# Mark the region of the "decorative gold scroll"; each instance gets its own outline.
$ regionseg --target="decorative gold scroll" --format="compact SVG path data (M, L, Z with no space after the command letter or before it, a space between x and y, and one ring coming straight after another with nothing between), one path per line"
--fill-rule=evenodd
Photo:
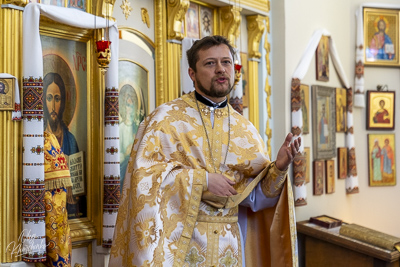
M259 45L265 28L264 21L266 18L265 16L257 15L246 16L247 20L248 40L248 57L251 58L257 58L257 59L261 58L261 54L259 50Z
M236 46L235 43L236 38L239 37L240 31L241 15L240 13L242 9L237 6L227 6L219 8L220 22L220 31L222 36L226 37L229 41L231 45Z
M184 20L186 12L190 4L189 0L168 0L167 2L168 24L168 39L182 40L184 37L184 33L182 33L182 24Z

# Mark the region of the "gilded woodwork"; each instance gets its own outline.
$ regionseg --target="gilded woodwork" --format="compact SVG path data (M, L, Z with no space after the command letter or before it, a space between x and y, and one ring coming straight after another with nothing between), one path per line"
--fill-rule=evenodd
M265 17L266 25L266 29L267 31L265 37L264 48L266 51L266 62L267 72L269 76L271 75L271 71L270 64L269 54L271 50L271 46L268 40L268 35L270 32L270 20L268 16Z
M257 59L261 58L261 54L259 50L259 46L265 27L264 23L265 17L260 15L252 15L246 17L247 21L248 39L248 57L251 58L257 58Z
M97 238L96 237L97 232L94 226L92 225L86 225L85 222L82 222L82 224L71 224L71 239L72 239L74 243L81 241L93 239Z
M70 224L71 228L71 237L73 244L80 241L93 239L97 238L97 245L101 245L102 241L103 216L102 209L102 204L98 205L92 205L92 203L103 203L104 190L103 186L104 168L95 168L96 165L104 162L104 143L101 141L104 140L104 128L98 125L104 125L104 109L105 93L104 95L105 84L104 75L101 75L95 57L87 61L93 65L93 88L97 88L97 93L94 89L90 92L95 96L88 97L88 101L87 105L91 107L91 110L95 110L94 114L90 114L88 129L99 129L91 132L90 144L88 144L88 151L89 155L97 155L97 158L93 157L88 157L87 166L91 166L93 180L89 183L87 195L88 196L87 213L88 217L82 220L76 219ZM116 0L100 0L98 1L93 1L93 5L94 15L102 17L114 21L116 20L112 16ZM93 36L98 36L102 30L97 30L97 34L93 33Z
M168 28L168 33L167 38L169 41L164 48L166 49L167 55L165 65L166 63L166 69L164 73L168 79L164 81L168 88L164 91L163 102L167 102L172 100L180 96L180 69L181 47L180 41L184 38L184 33L182 33L182 24L184 20L186 12L189 6L190 2L187 0L167 0ZM165 42L165 38L161 41Z
M239 37L240 31L241 16L240 12L243 9L237 6L226 6L224 7L219 8L220 24L220 34L228 39L231 45L236 46L236 39Z
M266 29L267 31L265 35L264 45L264 49L266 50L265 60L266 64L267 72L265 84L265 92L267 96L266 100L267 112L268 117L266 119L266 129L265 133L268 137L267 144L269 157L271 158L271 145L272 131L269 124L271 117L272 119L271 112L271 105L270 101L271 95L271 87L269 83L269 78L267 77L271 75L270 64L270 60L269 56L271 48L270 44L268 40L268 35L270 32L269 16L266 16Z
M166 87L168 82L167 67L167 42L166 44L167 37L166 14L166 5L165 1L161 0L155 0L155 53L156 83L156 107L166 102L167 96L165 95L168 91Z
M168 90L166 91L165 100L167 102L175 99L180 96L180 71L181 73L180 67L181 49L181 44L169 42L167 44L167 49L168 59L167 64Z
M270 1L268 0L239 0L239 2L241 5L242 6L247 6L251 8L255 9L261 13L266 13L270 11Z
M4 0L3 3L6 4L11 4L19 6L24 6L29 3L29 0Z
M184 37L184 33L182 33L182 24L184 20L186 12L190 4L189 0L169 0L167 1L168 27L168 39L182 40Z
M22 259L15 254L11 255L12 250L18 245L18 241L21 231L21 223L22 218L20 213L21 207L21 192L20 194L22 171L22 121L11 121L12 111L0 111L0 202L2 206L0 210L0 262L14 262ZM1 72L8 73L18 78L20 91L21 92L22 85L19 78L22 74L22 33L22 16L23 12L21 10L4 7L0 9L0 42L1 46L0 59L0 66ZM9 1L6 3L17 5L17 1Z
M115 2L117 0L102 0L101 3L101 13L97 15L113 21L115 21L115 18L113 17L112 16L114 8Z
M263 33L265 27L264 24L265 17L258 15L252 15L246 17L247 21L248 39L248 54L249 60L248 64L249 72L249 106L251 107L249 110L249 119L255 126L259 131L259 103L258 101L259 97L258 90L259 86L258 79L258 73L259 63L257 59L261 59L261 54L259 50L259 46Z
M259 103L258 101L259 97L258 90L259 86L258 79L258 69L259 61L249 60L248 65L249 81L249 120L253 123L257 130L260 130L259 125Z

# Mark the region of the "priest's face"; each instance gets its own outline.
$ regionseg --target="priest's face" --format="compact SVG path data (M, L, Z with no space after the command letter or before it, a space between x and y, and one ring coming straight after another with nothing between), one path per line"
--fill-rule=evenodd
M232 56L227 45L221 44L222 45L214 46L208 49L200 50L198 53L198 60L196 64L196 71L189 67L189 75L194 82L196 91L202 95L217 103L223 101L227 95L231 92L234 84L234 66Z

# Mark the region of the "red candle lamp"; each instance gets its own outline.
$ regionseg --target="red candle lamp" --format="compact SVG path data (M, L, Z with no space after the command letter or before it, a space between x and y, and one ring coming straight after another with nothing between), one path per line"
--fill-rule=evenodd
M234 65L235 73L235 82L234 80L235 85L237 85L241 78L241 71L242 65L239 65L237 60L236 60Z
M111 52L110 48L111 44L111 41L106 41L102 39L103 40L97 41L96 42L96 49L97 61L102 72L104 73L108 67L109 62L110 64L111 58Z

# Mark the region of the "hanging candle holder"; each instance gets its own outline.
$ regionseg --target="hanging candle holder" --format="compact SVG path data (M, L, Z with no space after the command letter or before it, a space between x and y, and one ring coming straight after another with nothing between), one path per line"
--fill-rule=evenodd
M238 64L238 60L235 60L234 66L235 72L235 77L234 84L237 85L241 78L241 71L242 65L240 65Z
M103 34L103 30L100 30L101 41L97 36L98 31L96 31L97 27L96 26L96 17L98 16L94 16L94 26L95 31L96 49L96 58L102 73L104 75L111 61L111 42L109 36L109 7L106 7L105 23L104 36ZM105 1L107 5L107 0L105 0Z
M111 60L111 50L110 45L111 47L111 41L104 40L104 38L101 39L103 40L96 41L96 51L97 61L101 70L102 73L104 74L107 70L109 64Z

